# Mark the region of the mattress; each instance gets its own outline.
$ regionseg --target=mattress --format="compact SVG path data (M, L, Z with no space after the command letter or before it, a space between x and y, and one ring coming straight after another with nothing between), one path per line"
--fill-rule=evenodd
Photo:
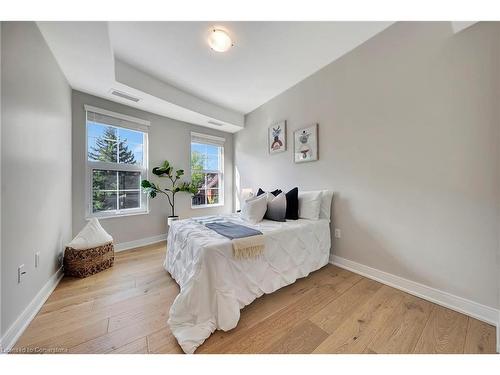
M168 323L173 334L185 353L192 353L217 329L227 331L236 327L240 317L240 310L262 295L271 293L328 264L331 242L329 221L325 219L315 220L300 219L295 221L279 222L265 220L255 225L243 221L238 214L223 216L230 221L256 229L262 232L265 238L265 248L263 256L255 259L237 259L233 257L231 241L192 219L181 220L173 223L169 231L167 240L168 250L164 264L165 268L180 286L180 292L171 306Z

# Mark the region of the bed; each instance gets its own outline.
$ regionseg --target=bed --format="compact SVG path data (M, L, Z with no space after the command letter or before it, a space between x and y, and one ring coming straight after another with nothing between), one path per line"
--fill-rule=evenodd
M240 317L240 310L262 295L271 293L328 264L331 244L330 231L330 223L328 219L311 220L304 219L282 222L264 220L254 225L242 220L238 213L224 216L229 221L259 230L263 233L265 241L265 252L257 259L234 259L231 241L193 219L181 220L173 223L168 234L168 250L164 264L165 268L180 286L180 293L176 298L171 308L168 323L173 334L185 353L192 353L217 329L227 331L236 327Z

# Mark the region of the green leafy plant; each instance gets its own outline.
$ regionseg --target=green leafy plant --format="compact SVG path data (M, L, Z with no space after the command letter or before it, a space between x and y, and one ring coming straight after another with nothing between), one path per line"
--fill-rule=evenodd
M175 195L179 192L184 192L192 194L196 194L198 192L198 188L191 182L179 181L184 174L184 169L179 169L175 170L168 161L164 161L161 166L153 168L151 173L161 178L168 178L171 182L171 187L162 189L156 184L148 180L142 180L141 185L143 190L150 198L154 198L159 194L165 194L172 209L172 216L175 216Z

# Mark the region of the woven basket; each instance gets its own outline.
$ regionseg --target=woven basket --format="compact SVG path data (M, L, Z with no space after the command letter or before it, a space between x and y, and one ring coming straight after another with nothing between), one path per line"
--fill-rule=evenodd
M64 255L64 259L63 263L64 267L64 272L66 276L70 276L82 278L95 274L112 266L114 262L114 247L112 242L101 246L87 249L79 250L70 247L66 247Z

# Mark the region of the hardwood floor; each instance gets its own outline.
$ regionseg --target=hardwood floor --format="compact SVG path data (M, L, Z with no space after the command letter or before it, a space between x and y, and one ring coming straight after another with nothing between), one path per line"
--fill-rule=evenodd
M198 348L197 353L495 353L495 327L329 264L303 279L270 295L264 295L242 310L240 322L236 328L228 332L217 331ZM166 323L170 307L179 291L178 286L162 267L165 251L165 242L131 251L117 253L115 265L110 269L85 279L64 278L18 341L12 352L85 353L178 353L182 352Z

